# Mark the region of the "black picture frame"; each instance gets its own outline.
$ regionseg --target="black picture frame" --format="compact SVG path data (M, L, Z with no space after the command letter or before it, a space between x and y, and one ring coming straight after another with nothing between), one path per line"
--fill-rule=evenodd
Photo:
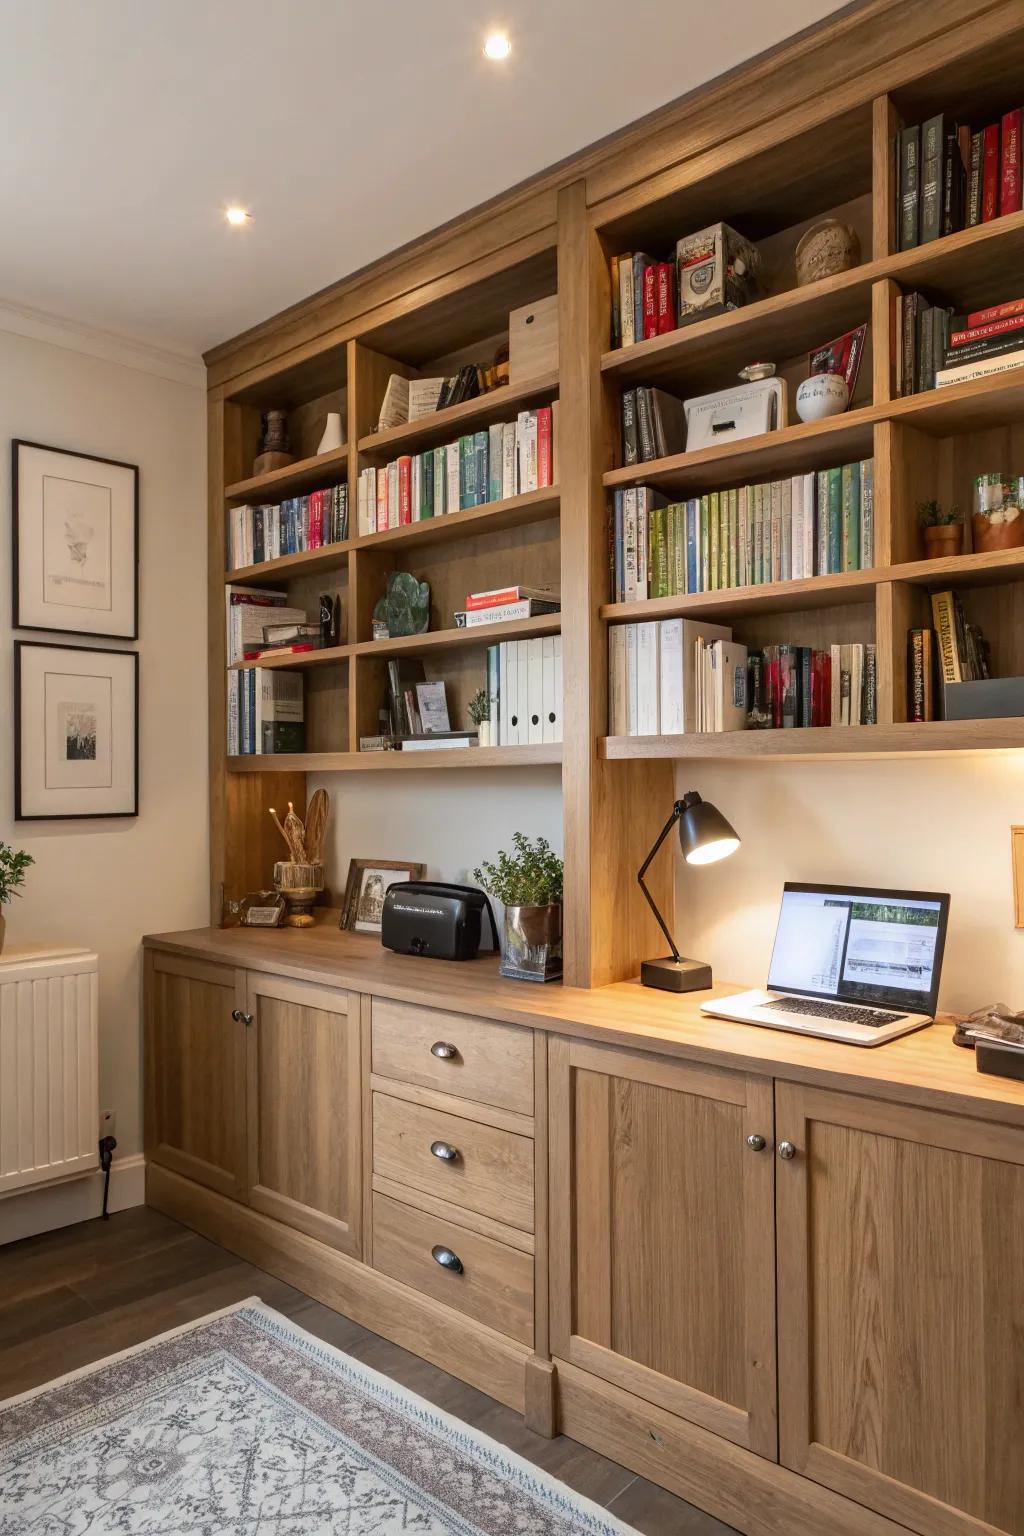
M102 647L71 645L55 642L14 640L14 686L13 690L14 738L14 820L20 822L96 820L136 818L139 814L140 754L140 715L139 655L137 651ZM23 807L22 762L22 718L23 696L22 661L24 653L30 650L74 651L94 656L114 656L131 659L133 678L132 690L134 717L134 736L132 756L132 809L114 811L55 813L24 813Z
M135 641L139 639L140 525L140 470L138 465L125 461L19 438L12 440L11 478L12 492L12 623L14 628L53 634L75 634L93 638ZM21 611L21 558L23 541L21 535L20 454L22 450L33 450L106 465L131 472L133 479L132 539L133 543L132 608L132 622L130 630L77 629L71 626L31 623L23 617Z

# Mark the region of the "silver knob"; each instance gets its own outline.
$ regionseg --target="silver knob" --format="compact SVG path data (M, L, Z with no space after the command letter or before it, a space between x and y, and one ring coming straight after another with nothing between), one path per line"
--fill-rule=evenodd
M788 1161L795 1158L797 1150L796 1146L788 1140L784 1140L778 1143L778 1154L781 1159Z
M430 1151L433 1156L445 1163L454 1163L459 1159L460 1154L457 1148L443 1141L436 1141L431 1144Z
M755 1133L747 1136L746 1141L747 1146L755 1152L759 1152L765 1149L766 1145L766 1138L762 1135Z
M446 1247L438 1245L432 1248L431 1254L436 1263L441 1267L451 1272L460 1274L464 1272L463 1263L454 1251Z
M254 1018L252 1014L248 1013L242 1013L242 1022L248 1027L252 1026L254 1022Z
M457 1048L452 1044L442 1041L437 1041L430 1048L430 1053L436 1058L442 1060L452 1060L458 1056Z
M233 1009L231 1016L235 1022L241 1022L250 1027L254 1021L253 1015L242 1011L238 1009Z

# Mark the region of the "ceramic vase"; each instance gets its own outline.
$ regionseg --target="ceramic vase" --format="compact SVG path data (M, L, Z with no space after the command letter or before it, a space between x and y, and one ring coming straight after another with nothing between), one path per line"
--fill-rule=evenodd
M492 724L490 720L482 720L478 726L478 747L488 747L492 745Z
M803 422L812 422L843 413L849 404L849 391L845 380L838 374L826 373L812 376L801 383L797 391L795 401L796 412Z
M338 411L327 413L325 429L317 450L318 455L343 448L345 441L345 437L341 415Z

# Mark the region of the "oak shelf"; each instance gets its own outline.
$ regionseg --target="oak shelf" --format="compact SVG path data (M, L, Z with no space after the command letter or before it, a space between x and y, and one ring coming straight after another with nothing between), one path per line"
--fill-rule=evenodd
M449 441L462 434L462 430L508 419L509 415L537 400L549 401L558 386L558 372L550 372L514 385L510 384L396 427L372 433L359 439L359 453L382 458L396 452L417 451Z
M340 662L346 659L352 652L352 647L345 645L334 647L328 647L276 657L272 656L256 660L234 663L228 670L242 670L255 667L274 670L301 670Z
M347 648L349 654L359 657L386 657L395 655L427 653L437 651L468 648L495 643L500 640L518 640L560 633L561 626L561 612L521 620L501 622L467 628L452 628L378 641L365 641Z
M224 494L227 501L246 503L252 500L281 499L338 483L346 477L349 453L348 444L340 448L299 460L285 467L226 485Z
M354 547L355 540L344 540L317 549L281 557L225 572L224 580L226 585L260 585L265 582L279 582L344 565L349 549Z
M940 436L984 430L1019 422L1024 412L1024 365L1002 373L964 383L926 391L895 400L878 412L881 418L904 423L924 432Z
M688 759L802 761L821 758L842 759L873 757L909 756L930 753L983 752L1024 748L1024 718L1013 718L785 729L638 737L628 736L599 738L599 756L608 759Z
M298 772L399 772L412 770L501 768L558 765L562 763L562 742L537 745L494 747L477 747L410 751L315 753L265 755L258 754L227 758L227 767L233 772L293 771Z
M347 547L362 551L397 546L405 547L411 544L422 547L458 538L499 531L543 520L558 513L560 502L559 486L551 486L516 496L371 534L363 535L351 541Z

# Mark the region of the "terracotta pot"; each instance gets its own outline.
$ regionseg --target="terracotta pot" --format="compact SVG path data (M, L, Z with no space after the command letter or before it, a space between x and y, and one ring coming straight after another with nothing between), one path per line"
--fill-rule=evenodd
M562 908L560 904L539 906L506 906L504 921L504 937L500 974L507 977L541 982L559 978L562 973Z
M960 523L926 527L923 531L925 558L930 559L951 557L962 553L963 545L963 529Z
M984 553L1020 547L1024 544L1024 516L1020 516L1010 522L994 522L984 514L974 513L972 519L973 539L974 551Z

